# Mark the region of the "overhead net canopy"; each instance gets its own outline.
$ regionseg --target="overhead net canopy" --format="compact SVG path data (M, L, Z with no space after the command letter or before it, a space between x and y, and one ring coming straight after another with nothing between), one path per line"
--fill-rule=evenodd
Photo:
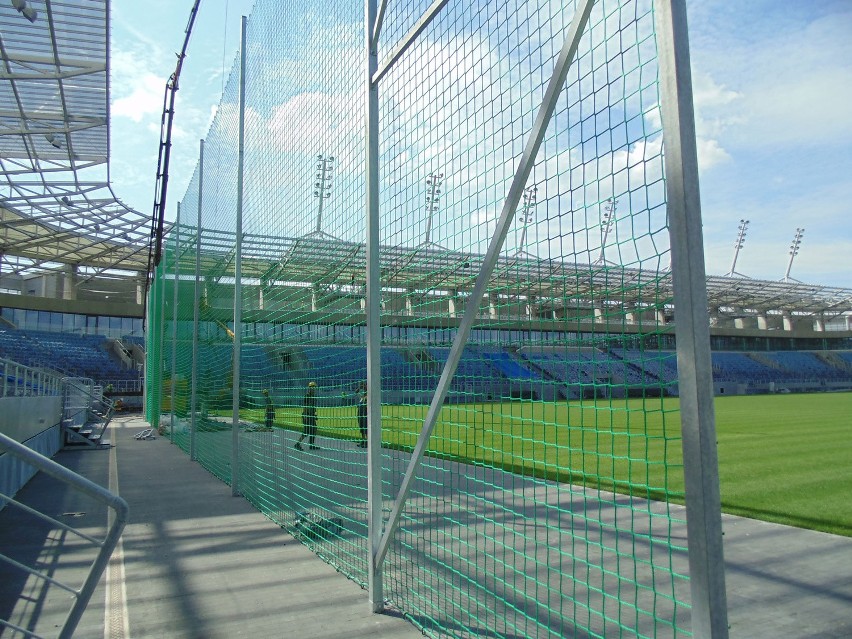
M119 202L110 184L109 87L109 1L103 0L80 2L20 2L0 3L0 51L4 63L0 80L0 246L2 274L22 276L73 268L77 275L147 271L149 218Z

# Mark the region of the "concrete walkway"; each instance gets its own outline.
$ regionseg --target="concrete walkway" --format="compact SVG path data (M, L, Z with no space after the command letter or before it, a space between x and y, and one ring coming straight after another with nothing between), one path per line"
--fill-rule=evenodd
M62 451L55 460L122 495L130 503L131 517L120 546L78 629L78 637L223 639L227 637L397 638L422 636L415 626L394 613L371 614L365 591L339 573L240 498L233 498L231 489L163 438L139 442L132 436L147 426L138 416L118 419L110 429L113 449L98 451ZM724 521L729 617L732 638L839 638L852 637L852 539L725 515ZM9 507L0 514L0 549L51 566L54 576L75 575L83 561L82 550L55 531L24 525ZM30 580L5 579L8 568L0 565L0 618L26 623L27 618L37 618L36 630L52 637L67 608L67 601L48 593ZM38 475L19 494L18 499L40 504L93 535L104 534L107 513L55 488L53 480Z
M366 591L340 574L244 500L231 496L231 489L163 438L139 442L132 436L147 426L139 417L114 420L110 428L111 450L61 451L54 460L102 485L111 485L130 504L130 519L119 547L74 636L88 638L230 639L236 637L350 638L403 639L423 636L415 626L394 613L372 614ZM53 637L70 604L62 594L45 594L40 584L6 579L10 568L0 565L0 618L31 625L27 620L34 612L37 618L36 631ZM72 562L77 568L59 568L59 557L80 550L48 530L35 531L10 507L0 513L0 549L7 555L35 558L41 565L54 565L52 576L73 578L84 558ZM55 515L95 536L105 534L107 513L87 500L60 493L54 480L38 474L16 497L22 502L42 505ZM0 637L15 636L11 631L0 632ZM119 586L107 589L106 582Z

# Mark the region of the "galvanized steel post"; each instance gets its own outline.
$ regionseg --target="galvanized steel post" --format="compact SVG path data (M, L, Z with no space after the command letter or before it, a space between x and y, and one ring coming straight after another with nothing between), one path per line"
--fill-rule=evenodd
M196 460L196 443L198 399L197 395L198 371L198 339L200 319L201 292L200 279L200 267L202 213L203 191L204 153L204 141L203 138L200 142L199 167L199 178L197 212L196 245L194 289L192 367L191 415L189 452L191 460Z
M365 35L366 53L365 84L367 105L366 124L366 271L367 392L368 414L368 536L369 562L368 591L370 604L374 613L383 610L382 568L378 553L382 530L381 417L381 383L380 360L381 334L380 315L381 293L380 271L379 182L379 110L378 83L372 80L378 66L378 37L381 27L378 17L377 0L365 0Z
M246 36L247 17L243 15L241 23L241 46L239 100L239 127L237 183L236 219L235 273L234 294L234 319L232 397L233 404L232 425L231 478L232 496L240 496L239 483L239 469L240 381L240 358L242 327L242 296L241 277L243 190L244 167L245 105Z
M670 227L674 305L683 452L692 610L692 627L695 638L703 639L727 639L728 633L721 522L721 515L707 300L694 117L685 2L681 0L656 0L655 11L661 86L660 100L663 129L668 215Z

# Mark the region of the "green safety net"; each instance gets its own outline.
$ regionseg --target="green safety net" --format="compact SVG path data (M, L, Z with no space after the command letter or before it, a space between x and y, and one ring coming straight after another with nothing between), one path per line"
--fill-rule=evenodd
M691 634L677 371L674 349L662 134L653 8L650 0L602 0L595 5L483 299L472 306L475 319L383 567L384 598L431 637L685 636ZM366 323L364 8L359 2L258 1L247 23L244 110L240 109L240 59L235 62L149 294L147 417L166 426L169 437L280 525L357 583L368 584L367 458L358 412L367 378ZM381 326L381 449L383 517L387 520L447 360L574 12L576 2L484 1L446 4L381 80L379 137ZM429 2L388 2L378 46L380 66L431 6ZM234 395L238 398L238 455L233 455ZM316 406L314 440L312 417L305 418L305 405Z

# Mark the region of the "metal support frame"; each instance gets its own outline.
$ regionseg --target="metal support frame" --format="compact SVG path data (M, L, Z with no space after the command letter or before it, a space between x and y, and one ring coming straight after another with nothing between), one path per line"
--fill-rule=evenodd
M661 84L661 108L665 149L667 208L670 228L680 402L692 611L692 629L695 637L703 639L726 639L728 635L721 520L721 513L710 353L709 324L701 220L697 156L685 0L656 0L655 11Z
M420 34L432 21L450 0L435 0L432 4L424 13L401 42L396 46L382 66L378 69L378 56L377 51L378 37L381 27L381 23L376 24L375 29L370 26L376 23L375 17L371 20L368 14L367 34L377 33L374 41L368 34L368 46L376 50L377 66L370 78L371 84L376 85L415 41ZM383 0L382 9L384 10L386 4ZM376 15L374 10L372 16Z
M381 305L380 229L379 208L379 104L378 83L372 80L378 66L378 34L381 24L376 0L365 0L365 35L366 59L365 74L367 107L366 124L366 270L367 392L368 428L368 544L369 554L368 595L371 608L375 612L380 612L384 606L381 562L378 558L382 529L381 409L381 382L380 359L381 335L380 315ZM382 15L386 3L382 0Z
M452 346L404 477L380 542L377 556L373 559L379 570L387 554L390 543L399 525L401 514L446 396L473 324L478 314L480 304L520 202L525 187L566 79L595 0L584 0L577 9L571 23L562 49L555 65L544 96L502 209L501 214L461 320ZM423 30L416 27L412 31L418 33Z
M157 312L158 316L157 320L160 325L158 337L159 345L158 349L160 357L162 360L165 343L165 288L166 264L162 263L154 267L157 269L155 276L158 277L158 305ZM156 424L152 424L155 428L159 428L161 417L162 419L163 395L162 383L160 383L157 395ZM161 368L163 363L159 362L156 365Z
M170 393L171 391L170 430L169 440L174 444L175 430L177 425L176 414L176 403L175 398L177 385L176 380L177 364L176 366L178 331L177 327L178 317L178 305L179 297L178 293L179 279L179 269L180 257L179 253L180 241L180 217L181 203L178 201L175 228L174 272L173 281L173 312L172 314L173 322L171 358L172 359Z
M246 28L247 17L242 15L241 30L240 82L239 91L239 128L238 151L236 219L235 275L234 292L234 335L233 342L232 397L233 405L232 428L231 477L232 496L240 496L239 481L239 435L240 417L239 413L240 387L240 359L242 328L242 297L241 266L243 229L242 225L243 203L244 169L245 115Z
M201 288L200 273L201 267L202 213L204 163L204 140L202 139L199 146L199 180L197 210L196 249L194 287L193 330L191 388L191 408L190 439L189 448L190 460L195 461L197 457L196 442L198 403L197 393L198 373L198 339L200 320Z

